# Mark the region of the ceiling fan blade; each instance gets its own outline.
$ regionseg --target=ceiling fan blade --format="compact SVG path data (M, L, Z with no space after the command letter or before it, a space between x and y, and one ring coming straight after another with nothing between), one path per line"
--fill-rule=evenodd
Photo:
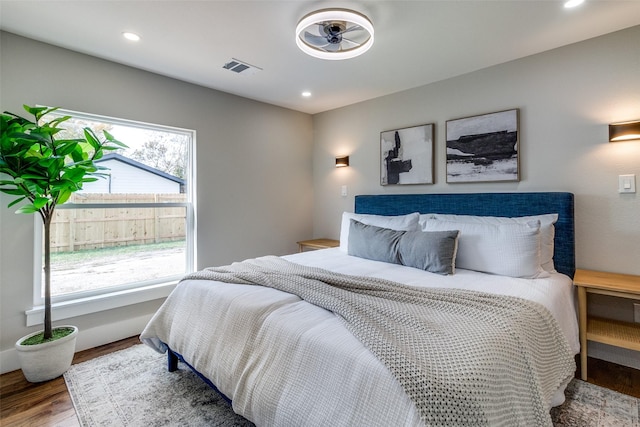
M328 41L325 37L315 35L305 30L304 35L304 40L309 44L318 47L323 47L330 43Z
M355 31L363 30L364 28L361 26L356 24L352 26L348 28L347 28L339 33L340 34L344 34L348 32Z
M324 50L328 52L336 52L340 50L340 43L328 43L327 45L323 47L323 51Z
M357 42L344 37L342 38L342 42L345 42L351 45L353 45L353 47L356 47L361 45L362 44Z

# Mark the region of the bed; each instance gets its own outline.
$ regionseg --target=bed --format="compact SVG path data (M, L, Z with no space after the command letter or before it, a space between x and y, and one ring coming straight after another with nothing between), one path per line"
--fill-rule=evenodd
M337 426L502 425L552 425L548 410L564 401L564 389L573 376L579 345L572 279L575 267L572 193L476 193L462 194L364 195L355 197L355 213L343 213L340 247L278 257L265 257L197 273L181 282L141 333L141 341L160 352L168 352L170 369L174 369L178 357L232 402L234 411L260 426L333 425ZM371 298L368 294L356 303L342 301L341 288L345 284L377 294L383 309L359 310ZM427 338L415 346L421 351L408 356L394 346L409 347L426 332ZM421 317L426 310L437 316L425 322L405 314L415 309ZM390 298L393 308L386 307L389 287L403 296ZM424 247L430 256L414 257ZM425 369L422 357L435 359ZM274 284L276 275L286 284ZM260 279L270 286L255 286ZM267 269L282 268L277 274Z

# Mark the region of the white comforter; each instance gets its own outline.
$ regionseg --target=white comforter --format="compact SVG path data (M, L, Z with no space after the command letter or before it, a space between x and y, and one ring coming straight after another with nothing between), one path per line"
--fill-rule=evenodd
M352 426L356 425L379 426L421 425L420 417L412 402L388 369L350 333L332 313L302 301L298 297L269 288L246 285L232 285L208 281L187 281L181 283L154 317L141 336L142 341L159 351L165 351L164 342L180 354L195 368L206 376L227 396L232 399L234 410L260 426L291 426L314 425ZM290 261L347 274L378 277L417 286L462 288L521 297L541 303L555 316L574 353L579 352L579 344L572 283L568 277L556 273L549 278L530 280L489 275L458 269L454 276L442 276L411 268L352 257L336 248L285 256ZM549 406L562 403L564 390L559 390Z

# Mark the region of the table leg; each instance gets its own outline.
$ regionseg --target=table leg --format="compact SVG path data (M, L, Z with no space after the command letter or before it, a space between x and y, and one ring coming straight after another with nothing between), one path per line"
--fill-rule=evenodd
M581 379L585 381L587 380L587 295L586 288L582 287L578 287L579 318L580 353L581 365Z

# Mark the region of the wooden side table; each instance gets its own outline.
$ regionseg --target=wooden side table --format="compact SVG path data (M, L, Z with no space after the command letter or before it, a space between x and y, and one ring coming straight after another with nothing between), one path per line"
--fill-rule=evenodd
M299 241L297 243L299 246L299 252L303 252L306 249L314 250L317 249L322 249L338 247L341 243L337 240L322 238L320 239L315 239Z
M587 381L587 341L599 342L618 347L640 351L640 323L632 323L594 317L589 317L587 311L587 294L592 293L636 300L640 300L640 276L577 269L574 276L574 283L578 288L579 316L579 327L581 350L581 379Z

